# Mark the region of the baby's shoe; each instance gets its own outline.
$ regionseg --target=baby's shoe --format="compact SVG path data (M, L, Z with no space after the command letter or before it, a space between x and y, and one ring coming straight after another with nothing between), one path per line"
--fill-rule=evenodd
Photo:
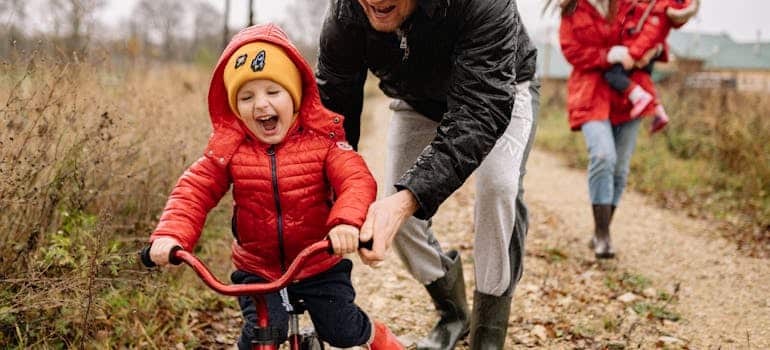
M628 95L629 100L632 102L632 108L630 113L630 117L634 118L638 117L653 100L653 96L648 92L638 85L634 85L629 94Z
M650 129L650 133L653 134L663 129L669 122L669 118L662 105L657 105L655 109L656 113L651 125Z

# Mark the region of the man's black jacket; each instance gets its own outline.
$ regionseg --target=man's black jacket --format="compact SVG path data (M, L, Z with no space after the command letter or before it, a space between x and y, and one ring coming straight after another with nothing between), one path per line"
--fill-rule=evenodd
M368 69L380 79L380 88L387 96L403 100L422 114L440 123L436 137L422 153L414 166L397 181L396 188L411 190L421 207L414 216L424 219L430 218L445 199L461 186L491 150L509 124L515 98L514 83L532 80L535 71L536 51L523 25L514 0L418 0L417 8L396 33L376 32L370 25L357 0L333 0L322 28L317 76L323 105L345 116L344 125L349 142L357 148L363 99L363 87Z

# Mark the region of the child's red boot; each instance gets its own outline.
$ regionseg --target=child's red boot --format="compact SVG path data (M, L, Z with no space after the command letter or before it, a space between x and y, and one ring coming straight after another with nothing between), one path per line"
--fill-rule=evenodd
M662 105L656 105L656 113L654 118L651 124L650 133L653 134L663 129L669 122L669 118Z
M653 96L649 92L645 90L640 86L632 83L632 86L629 90L628 97L632 104L633 105L630 114L631 118L635 118L639 116L653 100Z
M369 350L403 350L404 348L397 339L384 324L377 322L373 322L374 338L369 346Z

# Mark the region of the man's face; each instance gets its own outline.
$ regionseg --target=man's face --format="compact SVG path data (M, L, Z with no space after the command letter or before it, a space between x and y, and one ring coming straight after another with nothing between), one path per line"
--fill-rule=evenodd
M417 0L358 0L367 16L370 23L375 30L382 32L393 32L400 27L404 21L415 9L417 4Z

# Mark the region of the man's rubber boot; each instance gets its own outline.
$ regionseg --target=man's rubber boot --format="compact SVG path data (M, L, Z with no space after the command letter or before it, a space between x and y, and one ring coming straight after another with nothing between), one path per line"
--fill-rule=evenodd
M404 348L395 335L390 331L388 327L381 323L377 321L373 322L374 334L374 338L369 346L369 350L403 350Z
M611 242L609 226L614 212L614 206L610 205L593 205L593 213L595 225L595 233L589 245L593 250L597 259L610 259L615 257L615 253Z
M454 349L458 341L465 337L468 333L470 324L468 307L466 299L465 288L461 258L457 251L452 250L447 255L453 260L444 277L437 280L425 286L433 301L440 318L438 322L426 337L417 342L417 350L447 350Z
M512 296L508 295L498 296L490 295L475 291L474 295L473 310L471 320L470 340L471 344L470 349L475 350L498 350L504 348L510 312Z

